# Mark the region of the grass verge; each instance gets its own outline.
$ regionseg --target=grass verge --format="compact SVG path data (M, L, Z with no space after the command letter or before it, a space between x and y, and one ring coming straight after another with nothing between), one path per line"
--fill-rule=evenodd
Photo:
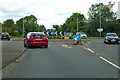
M72 39L67 39L69 40L61 39L55 39L51 40L53 39L48 39L49 42L72 42L74 40ZM13 41L24 41L24 39L13 39ZM82 39L82 41L90 41L87 39Z

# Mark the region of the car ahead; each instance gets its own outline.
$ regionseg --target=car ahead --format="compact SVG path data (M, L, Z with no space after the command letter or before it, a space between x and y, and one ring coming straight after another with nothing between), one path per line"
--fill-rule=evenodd
M104 39L104 43L115 43L119 44L119 40L120 40L117 34L115 33L107 33Z
M85 34L81 34L81 39L87 39L87 35L84 33Z
M48 48L48 40L45 34L41 32L30 32L28 33L26 38L24 38L24 47L29 47L27 48L34 46L45 46L43 47Z
M1 36L1 40L7 39L10 40L10 36L9 33L2 33Z

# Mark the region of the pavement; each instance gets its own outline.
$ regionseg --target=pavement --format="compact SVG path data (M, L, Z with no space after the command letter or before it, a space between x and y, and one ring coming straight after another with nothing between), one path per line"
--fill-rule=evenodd
M2 67L0 69L5 67L16 60L18 58L22 55L25 49L21 43L20 42L16 42L4 40L5 41L0 41L1 45L2 44L1 48L2 46L1 50L2 48Z
M111 61L111 59L114 54L114 58L117 58L117 56L113 50L112 52L112 48L115 51L118 45L107 45L103 44L100 46L98 45L103 41L99 40L92 40L92 44L95 46L91 46L91 43L89 50L88 47L81 45L69 45L61 43L51 42L49 42L49 46L46 50L46 48L39 47L31 48L28 49L27 47L26 49L23 56L19 60L18 59L19 63L13 63L5 68L3 71L3 78L118 78L118 70L120 69L111 64L107 62L102 58L104 57L108 59L107 57L110 56L109 58ZM100 52L99 47L103 47L102 49L103 49L104 53ZM94 51L94 53L98 53L98 51L100 55L98 55L93 54L92 51ZM106 45L108 49L107 50L105 49ZM101 55L103 56L101 57L99 56ZM105 54L107 55L103 55L103 54ZM117 59L113 60L116 61L116 60ZM95 41L95 45L94 43ZM108 54L109 53L111 54Z

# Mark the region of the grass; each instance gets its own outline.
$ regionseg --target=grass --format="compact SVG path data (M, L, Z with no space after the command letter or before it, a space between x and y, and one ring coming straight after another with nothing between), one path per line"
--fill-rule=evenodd
M51 40L53 39L48 39L49 42L72 42L74 40L72 39L67 39L69 40L61 39L55 39ZM15 39L12 41L24 41L24 39ZM88 41L88 39L82 39L82 41Z
M13 41L24 41L24 39L13 39Z
M10 38L15 38L17 37L15 36L10 36ZM18 38L22 36L20 36L16 38Z
M87 39L104 39L104 37L87 37Z

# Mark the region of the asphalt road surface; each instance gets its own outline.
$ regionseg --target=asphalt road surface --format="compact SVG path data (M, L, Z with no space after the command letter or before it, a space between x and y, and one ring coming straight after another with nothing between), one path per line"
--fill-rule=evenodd
M78 45L66 45L62 43L49 42L49 46L46 50L46 48L39 48L41 47L27 49L26 47L26 50L23 56L14 63L3 69L3 78L118 78L118 73L119 67L117 63L118 63L118 45L110 44L107 45L102 42L102 40L91 40L91 44L90 42L89 47L88 46ZM17 43L16 41L14 44L19 45L23 45L23 43L21 42Z

